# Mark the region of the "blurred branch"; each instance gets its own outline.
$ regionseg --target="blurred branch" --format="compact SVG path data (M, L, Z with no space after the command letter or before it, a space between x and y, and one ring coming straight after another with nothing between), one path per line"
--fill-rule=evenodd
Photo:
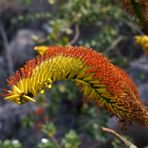
M13 67L14 69L13 62L11 52L9 45L9 44L6 32L3 25L1 21L0 22L0 34L2 38L5 50L6 50L6 57L8 64L8 70L9 74L13 73Z
M78 39L80 35L80 31L79 26L77 23L75 26L75 34L74 38L70 41L70 43L72 46L75 42L76 44L76 42Z
M55 144L56 148L61 148L61 147L57 141L53 136L50 136L50 138L54 144Z
M138 148L138 147L129 141L119 134L113 130L109 128L103 127L101 128L104 132L113 134L114 135L120 140L129 148Z
M123 36L119 36L118 38L114 40L110 46L105 49L106 52L109 52L110 50L115 48L119 42L123 40L125 38Z
M143 35L144 33L145 32L141 32L143 31L135 24L123 18L120 18L120 22L121 21L131 28L137 31L139 34Z

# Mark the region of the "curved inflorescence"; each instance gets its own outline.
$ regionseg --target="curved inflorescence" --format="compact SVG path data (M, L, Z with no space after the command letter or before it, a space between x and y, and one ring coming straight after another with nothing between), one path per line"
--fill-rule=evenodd
M13 101L19 104L23 104L29 101L35 102L33 97L35 96L47 87L52 87L53 82L59 80L70 80L74 81L80 88L84 94L84 102L92 102L99 106L107 109L113 115L118 117L120 121L122 121L125 123L137 122L144 125L148 127L148 113L145 109L141 101L136 87L134 83L123 70L115 66L105 57L101 54L90 49L83 47L71 47L73 46L63 47L59 46L57 47L53 46L49 46L42 54L43 55L38 57L27 62L23 67L7 80L9 86L11 87L10 90L5 90L5 99Z

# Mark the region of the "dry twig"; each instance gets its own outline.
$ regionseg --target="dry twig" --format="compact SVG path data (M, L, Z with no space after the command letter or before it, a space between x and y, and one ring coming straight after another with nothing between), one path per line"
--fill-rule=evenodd
M105 49L106 52L108 52L112 49L113 49L124 39L126 38L122 36L119 36L118 38L114 40L110 46Z
M129 148L138 148L138 147L126 139L118 133L112 129L104 127L102 127L102 130L107 133L110 133L114 135L120 140Z
M75 26L75 34L74 38L70 41L70 43L72 46L75 42L76 44L76 42L78 39L80 35L80 31L79 26L77 23Z
M8 40L7 35L5 31L4 27L1 21L0 22L0 33L3 41L4 47L6 51L6 57L8 64L8 68L9 74L12 74L13 72L13 67L14 69L12 57L10 49Z

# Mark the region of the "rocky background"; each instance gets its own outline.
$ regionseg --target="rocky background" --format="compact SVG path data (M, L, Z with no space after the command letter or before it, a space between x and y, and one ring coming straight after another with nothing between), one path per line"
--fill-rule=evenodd
M105 13L105 15L101 16L97 19L87 24L87 18L85 15L82 23L77 22L67 23L67 31L63 30L68 19L63 11L59 11L59 7L68 2L64 0L63 1L31 0L0 0L0 83L0 87L2 88L6 86L5 79L16 70L20 68L25 62L35 56L36 54L33 48L35 45L46 44L66 44L73 40L77 31L74 25L78 23L79 27L78 39L72 45L82 45L90 47L90 46L105 54L116 64L124 68L133 79L137 85L141 97L144 102L148 102L148 57L144 53L141 47L137 46L134 42L134 35L143 33L141 30L119 5L115 6L119 9L118 16L114 16L116 10L111 14L108 15L104 8L101 13ZM3 140L10 139L8 140L19 139L25 148L36 148L37 145L44 136L43 132L37 131L37 127L24 126L24 123L29 125L32 120L23 121L24 117L32 117L40 105L38 104L29 103L26 105L19 106L7 101L4 101L1 97L0 108L0 139ZM80 114L79 110L81 105L82 105L80 101L69 103L69 101L62 101L63 110L56 114L56 119L52 120L57 127L62 126L56 136L58 140L63 136L64 131L63 126L67 126L70 128L77 130L77 124L75 120L79 119ZM128 129L124 134L131 137L136 145L140 148L146 147L148 144L148 130L138 125L129 126ZM80 134L81 139L81 143L79 147L86 148L98 148L113 147L112 144L113 137L109 136L108 140L105 143L97 140L91 140L87 137L87 133L83 134ZM107 123L108 126L118 130L118 122L112 117ZM69 115L65 115L67 111L74 107L78 108L76 110L72 110ZM78 89L74 92L77 94L74 98L82 96ZM108 32L102 31L102 25L106 25ZM83 16L84 14L79 10L72 10ZM110 2L105 3L109 6L105 9L110 9L114 10L116 8L109 8ZM64 25L56 27L59 29L54 30L59 22L60 20L60 25L63 23ZM63 16L57 15L57 11L63 12ZM59 32L60 36L52 36L58 32ZM69 3L69 7L71 7L72 3ZM56 20L56 14L59 20ZM108 24L113 27L109 28ZM83 5L79 8L83 9ZM67 21L63 22L64 18ZM41 42L42 39L46 41ZM86 8L86 14L88 13ZM69 92L65 95L69 95ZM121 14L120 10L123 11Z

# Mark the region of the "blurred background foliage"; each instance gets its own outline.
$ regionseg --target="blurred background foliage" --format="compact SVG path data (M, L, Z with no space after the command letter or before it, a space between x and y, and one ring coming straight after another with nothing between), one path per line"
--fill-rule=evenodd
M9 44L20 29L28 28L33 32L31 36L32 43L31 46L42 45L71 45L91 47L92 48L107 55L112 61L114 63L125 68L128 68L128 63L143 54L141 48L138 48L134 43L133 36L137 34L143 34L139 27L134 23L135 19L130 17L120 6L122 6L115 0L38 0L26 0L10 1L14 4L10 5L8 0L1 0L0 6L2 9L0 15L0 22L6 35ZM60 81L55 83L53 88L45 90L45 93L39 94L36 98L39 102L35 105L35 109L30 113L23 115L22 112L19 123L20 128L24 129L23 133L24 137L29 137L25 131L27 129L33 130L35 136L37 136L36 140L24 142L26 140L13 134L7 138L6 136L0 143L0 147L5 148L22 148L20 147L33 148L78 148L76 147L85 148L99 148L107 146L108 147L120 148L125 146L116 138L112 141L113 137L107 136L101 129L102 126L109 126L109 116L107 112L102 109L97 108L93 105L89 104L84 104L80 99L84 96L72 81ZM19 53L14 50L16 63L13 63L13 71L15 70L25 63L26 58L19 57L25 53L25 56L32 57L36 54L33 50L28 52L26 49L21 51L20 55L16 56ZM0 49L6 48L4 37L1 37ZM1 51L1 56L5 55L5 51ZM8 68L9 63L3 67L8 69ZM18 138L22 144L17 140L14 138ZM8 70L6 76L10 73ZM13 54L11 55L13 61ZM21 64L19 67L17 63Z
M45 33L43 38L43 36L33 36L34 42L35 40L36 45L53 45L51 44L58 45L74 45L90 47L102 52L108 56L113 62L113 63L117 63L122 66L126 65L131 58L132 60L135 56L139 56L140 51L136 50L134 51L129 49L136 49L135 46L128 43L130 39L132 40L134 34L142 34L142 31L134 24L135 18L131 18L120 6L119 2L113 0L107 1L109 0L82 0L64 1L52 0L47 3L52 7L54 7L54 12L50 11L29 13L20 15L16 17L12 17L11 21L14 26L23 23L25 24L30 21L34 22L39 21L43 21L41 30ZM118 48L121 46L126 46L127 44L129 51L121 51L123 50ZM29 3L28 1L22 0L23 3ZM130 31L131 39L128 33L129 29ZM123 49L128 48L126 47L122 47Z

